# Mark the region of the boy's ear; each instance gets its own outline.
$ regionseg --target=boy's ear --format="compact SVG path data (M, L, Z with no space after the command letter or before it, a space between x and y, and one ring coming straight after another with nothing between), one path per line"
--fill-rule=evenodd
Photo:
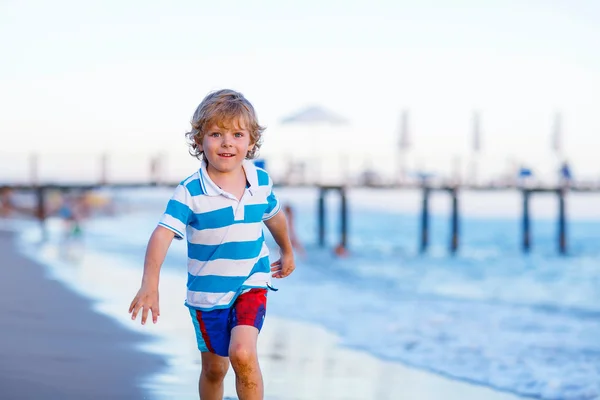
M198 150L203 151L202 145L202 141L199 136L195 136L194 139L194 141L198 149Z

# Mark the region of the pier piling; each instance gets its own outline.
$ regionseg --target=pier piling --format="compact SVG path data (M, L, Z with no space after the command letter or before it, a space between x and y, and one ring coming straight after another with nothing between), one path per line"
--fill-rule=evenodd
M325 199L326 191L321 187L319 191L318 210L318 242L320 247L325 247L325 213L326 215L325 208Z
M46 204L46 188L43 186L37 186L35 190L36 190L36 196L37 200L36 209L36 217L38 218L42 232L42 236L45 241L48 237L48 234L46 222L47 215Z
M459 221L458 198L458 191L456 188L452 188L450 191L452 198L452 205L451 228L451 237L450 250L452 254L456 253L458 249L459 239Z
M421 222L421 236L420 250L422 254L427 250L429 233L428 229L429 221L429 202L430 188L424 185L422 192L422 199Z
M557 192L559 201L558 224L558 244L560 254L566 254L567 250L566 229L565 194L565 189L558 189Z
M341 189L340 192L340 202L341 200L340 209L340 233L341 237L340 244L344 247L342 248L347 248L348 240L347 234L348 224L347 218L348 218L347 202L345 190Z
M523 252L529 252L531 247L530 224L529 202L530 198L530 190L524 188L522 191L523 201L522 228Z
M341 245L345 249L347 249L348 243L348 211L345 187L340 186L319 186L318 213L318 241L320 247L325 247L326 243L326 211L325 196L330 191L334 191L338 193L340 197L340 240L335 246Z

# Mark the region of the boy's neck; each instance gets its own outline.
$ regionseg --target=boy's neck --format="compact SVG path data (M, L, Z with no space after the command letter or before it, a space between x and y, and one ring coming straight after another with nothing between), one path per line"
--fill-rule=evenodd
M212 167L207 161L207 172L211 180L222 189L238 197L239 191L243 191L246 186L246 177L244 169L242 165L238 168L232 171L226 172L221 172Z

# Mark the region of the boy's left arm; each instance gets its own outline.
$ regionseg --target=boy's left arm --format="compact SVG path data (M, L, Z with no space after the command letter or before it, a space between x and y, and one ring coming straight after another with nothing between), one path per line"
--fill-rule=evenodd
M284 278L291 274L295 268L295 264L293 250L287 227L287 221L284 213L280 211L274 216L264 222L280 249L281 255L279 260L271 264L271 270L273 278Z

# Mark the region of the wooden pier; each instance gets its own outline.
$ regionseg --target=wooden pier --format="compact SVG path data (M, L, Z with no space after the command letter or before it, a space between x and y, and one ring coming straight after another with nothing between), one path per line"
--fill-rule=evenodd
M340 214L339 218L340 222L340 238L337 244L343 248L348 248L348 211L346 193L346 188L342 186L318 186L319 193L318 204L318 242L320 247L325 247L326 243L326 213L327 215L325 197L328 192L334 192L338 194L340 199Z
M531 198L538 193L554 193L558 200L557 220L558 232L556 242L558 254L566 254L568 250L567 232L566 197L567 193L600 193L600 185L585 185L565 184L559 187L548 187L525 185L447 185L441 184L435 185L425 180L419 183L410 185L321 185L317 184L289 185L281 184L276 186L282 187L299 186L316 188L318 192L317 216L318 226L317 230L318 246L326 247L326 230L327 210L325 198L328 193L333 193L339 196L339 239L335 244L345 249L350 246L348 233L349 219L347 191L358 188L408 190L421 190L422 196L420 218L419 251L424 254L428 249L430 236L429 222L430 216L430 195L435 192L448 193L451 204L450 211L450 236L448 240L448 250L450 254L456 254L460 244L460 193L468 191L482 192L499 191L519 191L522 197L522 215L521 222L523 252L530 252L532 245L531 224ZM36 207L31 212L43 223L49 214L46 203L47 195L50 191L67 192L77 191L82 192L102 188L118 189L152 187L175 187L179 182L169 182L161 178L156 159L152 159L149 167L150 179L145 182L110 182L107 172L107 158L104 154L100 159L101 171L100 177L96 183L46 183L40 182L38 173L39 163L36 157L31 158L31 167L30 182L19 184L3 184L0 180L0 195L9 191L26 191L35 193Z
M459 200L461 191L520 191L522 198L522 252L529 252L532 246L530 201L533 195L540 193L551 193L556 195L558 200L557 220L558 224L557 247L558 254L567 254L567 230L566 205L565 198L568 192L576 192L600 193L600 189L589 187L562 187L558 188L538 187L508 187L486 186L471 186L463 188L455 186L431 186L425 185L417 187L413 186L409 189L419 189L422 193L420 220L419 249L421 253L426 253L429 246L430 232L429 228L430 212L430 195L435 192L443 192L449 195L451 204L450 221L450 234L448 247L450 254L455 254L459 250L460 236L460 215ZM340 236L339 243L346 247L348 246L348 217L346 193L352 187L338 186L318 186L319 192L317 217L318 215L318 242L321 247L326 247L326 215L325 196L330 192L336 192L340 198ZM386 188L407 189L407 187L394 187L386 186ZM368 186L375 189L376 187Z
M508 187L504 188L480 186L476 187L473 186L465 188L453 187L439 187L435 188L424 186L422 192L420 249L422 253L427 250L429 242L429 200L430 194L434 191L441 191L446 192L450 195L451 207L449 250L452 254L456 253L459 247L459 223L460 219L459 204L459 194L460 190L482 191L515 190L520 191L522 198L522 249L525 253L530 251L532 244L531 232L530 201L533 195L539 193L552 193L556 195L558 199L558 206L557 217L558 225L557 248L560 254L567 254L567 236L566 231L567 223L566 219L565 200L566 195L569 191L574 192L591 192L600 193L597 188L585 187L568 187L566 186L557 188L539 187Z

